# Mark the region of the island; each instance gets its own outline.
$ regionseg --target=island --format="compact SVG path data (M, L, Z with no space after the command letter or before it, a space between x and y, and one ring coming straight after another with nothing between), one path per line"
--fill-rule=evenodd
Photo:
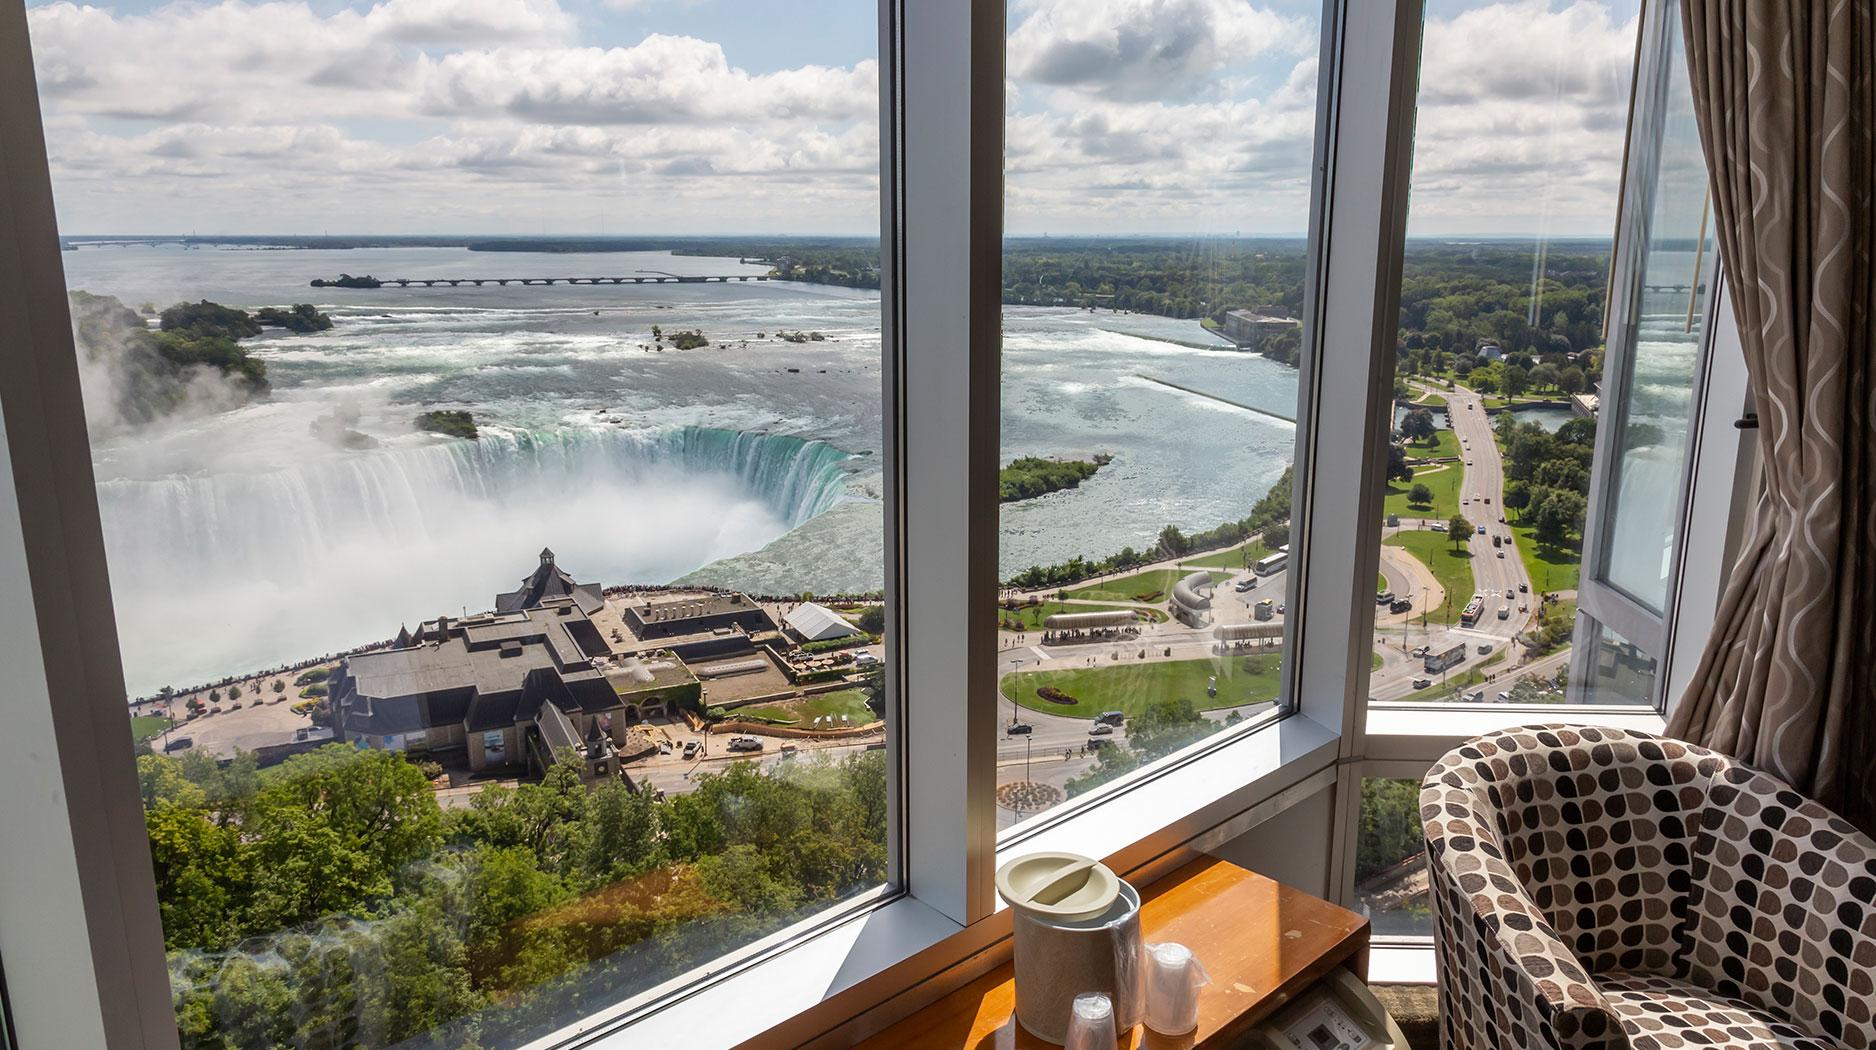
M1051 459L1036 457L1017 458L999 471L1000 502L1007 503L1033 498L1064 489L1072 489L1112 461L1111 454L1095 454L1092 461Z
M476 440L479 435L472 413L466 410L432 410L423 412L416 417L415 426L421 430L448 436Z

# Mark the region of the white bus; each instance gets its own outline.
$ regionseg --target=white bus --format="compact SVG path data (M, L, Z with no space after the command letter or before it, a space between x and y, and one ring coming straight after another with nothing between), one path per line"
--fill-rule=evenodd
M1254 568L1256 576L1268 576L1283 570L1286 566L1289 555L1288 545L1284 545L1275 552L1257 561Z

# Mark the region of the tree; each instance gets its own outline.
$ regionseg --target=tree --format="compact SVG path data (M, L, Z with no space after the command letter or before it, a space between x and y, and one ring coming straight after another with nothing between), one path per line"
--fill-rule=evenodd
M1475 530L1474 524L1462 514L1454 514L1448 521L1449 539L1456 550L1462 545L1466 543Z
M1401 431L1406 439L1429 444L1434 441L1437 430L1432 413L1422 407L1409 412L1402 420Z
M1585 390L1585 374L1581 368L1571 366L1560 371L1557 380L1557 386L1564 394L1574 394Z
M228 696L230 700L238 700L242 695L242 688L238 685L231 685L228 692Z
M859 627L871 634L878 635L884 632L886 619L884 605L868 605L861 610L857 618Z
M1580 532L1587 504L1585 498L1576 492L1563 490L1550 490L1543 503L1535 513L1535 535L1540 542L1561 546L1567 544L1573 534Z
M1180 529L1173 525L1168 524L1162 529L1158 538L1158 550L1168 556L1179 556L1185 554L1190 548L1189 542Z
M275 679L272 683L271 690L278 695L284 693L286 687L284 679Z
M1530 487L1525 483L1513 481L1506 485L1503 494L1503 504L1508 510L1521 511L1529 505L1531 497Z
M1430 506L1434 498L1434 494L1429 486L1423 483L1415 483L1410 490L1407 497L1410 504L1417 506Z
M1262 541L1267 550L1273 550L1286 545L1291 541L1291 526L1286 522L1270 526L1263 532Z
M1507 364L1501 369L1500 384L1505 394L1509 397L1516 397L1524 393L1529 385L1529 376L1524 370Z
M1545 363L1537 365L1531 369L1530 377L1533 387L1539 389L1557 389L1560 371L1556 365Z
M1386 481L1410 481L1414 475L1412 467L1407 464L1404 450L1400 445L1388 444L1388 459L1386 469Z

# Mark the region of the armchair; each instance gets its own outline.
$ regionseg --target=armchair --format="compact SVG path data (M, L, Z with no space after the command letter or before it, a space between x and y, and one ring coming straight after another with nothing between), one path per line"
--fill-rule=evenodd
M1775 779L1723 756L1682 742L1613 729L1552 725L1514 729L1477 738L1448 753L1427 775L1421 795L1439 965L1442 1046L1447 1050L1677 1050L1684 1047L1874 1050L1876 1043L1876 843Z

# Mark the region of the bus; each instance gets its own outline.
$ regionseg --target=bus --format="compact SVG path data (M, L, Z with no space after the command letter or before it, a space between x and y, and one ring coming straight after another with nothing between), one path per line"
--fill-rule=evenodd
M1476 625L1483 613L1485 605L1485 599L1483 594L1475 594L1464 609L1460 618L1463 626L1471 627Z
M1289 555L1289 549L1286 544L1275 552L1257 561L1254 568L1256 576L1268 576L1283 570L1286 566Z
M1439 652L1429 652L1423 659L1424 671L1429 674L1438 674L1466 660L1466 644L1460 643Z

